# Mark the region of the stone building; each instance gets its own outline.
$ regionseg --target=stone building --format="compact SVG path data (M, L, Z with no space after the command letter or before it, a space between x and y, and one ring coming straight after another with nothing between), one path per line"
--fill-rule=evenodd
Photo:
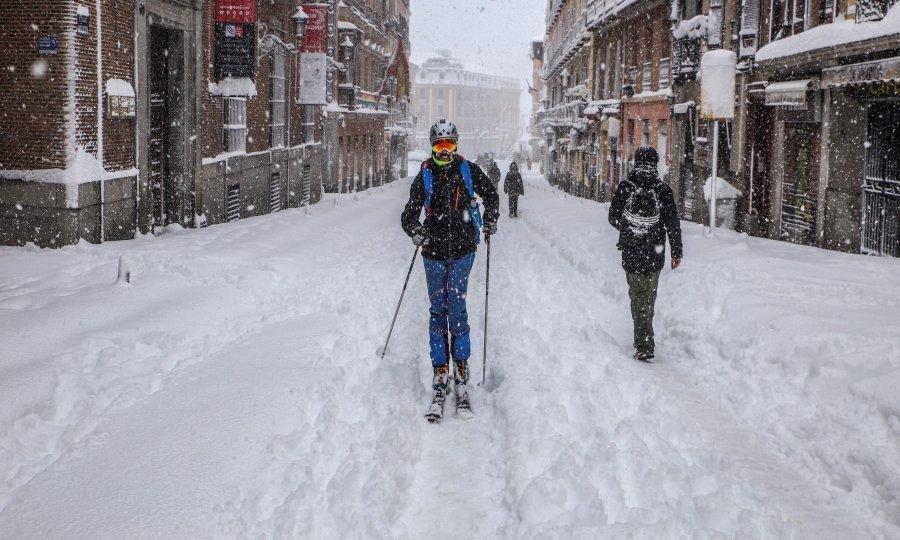
M825 0L815 1L781 0L771 3L745 2L740 34L756 38L758 49L741 49L746 61L740 89L745 99L740 101L741 137L739 168L742 188L750 195L742 213L745 230L753 234L836 250L900 257L900 82L900 6L893 0Z
M520 135L519 101L522 90L517 79L468 71L445 50L438 56L427 60L417 69L414 81L416 128L415 133L417 148L426 149L430 147L428 135L431 125L442 117L456 123L460 131L460 152L474 160L477 155L486 152L505 154L513 150Z

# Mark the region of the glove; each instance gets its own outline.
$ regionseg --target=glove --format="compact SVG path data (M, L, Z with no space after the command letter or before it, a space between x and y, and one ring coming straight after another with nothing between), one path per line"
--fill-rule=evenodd
M411 238L414 245L420 247L428 244L429 239L425 234L424 227L418 227L414 232Z
M482 228L483 233L487 236L491 236L497 232L497 221L495 220L485 222Z

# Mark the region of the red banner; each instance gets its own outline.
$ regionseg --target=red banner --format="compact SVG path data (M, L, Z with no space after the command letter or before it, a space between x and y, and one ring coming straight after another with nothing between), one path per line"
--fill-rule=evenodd
M216 22L231 23L240 23L238 24L248 23L255 24L257 20L256 0L216 0Z
M328 7L324 4L301 4L301 7L308 18L302 47L300 51L308 53L326 53L328 48Z

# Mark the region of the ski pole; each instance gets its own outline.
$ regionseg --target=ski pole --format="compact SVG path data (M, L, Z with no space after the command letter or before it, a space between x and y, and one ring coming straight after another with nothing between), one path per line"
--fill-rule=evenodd
M485 236L486 246L486 259L487 263L486 272L485 312L484 319L483 355L482 386L485 382L486 378L487 339L488 335L488 318L489 296L490 257L490 235Z
M386 353L387 347L393 331L406 289L411 276L420 247L421 246L416 246L412 260L405 280L394 316L387 337L384 347L381 353L381 359L383 359Z

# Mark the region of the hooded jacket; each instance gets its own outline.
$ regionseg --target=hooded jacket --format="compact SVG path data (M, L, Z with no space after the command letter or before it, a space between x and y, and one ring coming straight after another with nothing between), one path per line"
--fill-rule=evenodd
M613 198L609 213L609 223L620 231L618 247L622 252L622 264L626 272L647 274L661 271L665 261L665 245L667 236L672 252L672 258L682 258L682 244L680 223L674 198L671 188L660 180L656 167L655 150L652 155L636 153L636 163L626 180L620 183ZM660 206L660 220L638 235L626 230L630 225L625 215L625 207L628 200L640 188L654 192Z
M439 167L431 158L422 164L429 167L434 175L434 180L430 214L426 215L424 222L420 222L426 194L421 170L412 183L410 190L410 197L401 216L401 225L410 238L420 232L427 238L427 243L421 247L424 258L446 261L455 260L475 252L477 247L473 226L468 220L469 197L459 168L464 158L457 155L449 166ZM499 214L499 197L493 184L479 167L470 163L474 190L484 203L483 217L485 224L497 221Z
M510 196L517 196L524 195L524 186L522 177L517 169L510 168L510 169L505 178L504 183L504 192Z

